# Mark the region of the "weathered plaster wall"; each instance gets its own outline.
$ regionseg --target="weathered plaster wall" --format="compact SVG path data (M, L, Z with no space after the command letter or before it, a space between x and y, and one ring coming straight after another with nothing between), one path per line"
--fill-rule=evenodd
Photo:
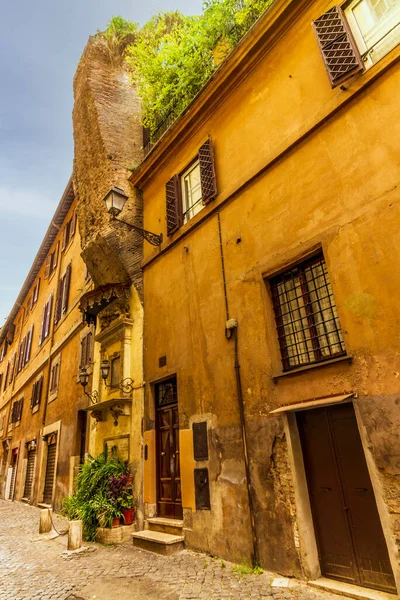
M168 240L160 257L144 266L145 300L145 379L149 382L176 372L182 428L193 415L217 414L210 436L210 471L212 511L193 512L193 531L189 542L226 556L249 558L251 548L243 476L243 463L233 364L233 343L225 339L225 312L216 208L219 204L230 316L239 319L239 357L247 423L261 565L294 576L302 573L293 486L281 417L268 416L271 409L283 404L348 392L359 394L358 404L382 485L383 504L389 515L386 535L393 558L395 536L399 533L400 470L398 460L399 337L393 334L400 326L396 296L400 284L398 230L400 219L400 111L396 93L400 84L399 62L376 64L375 73L384 66L388 68L353 100L339 109L348 91L331 90L310 23L334 3L320 0L304 11L265 57L193 132L185 144L174 145L174 152L160 161L144 191L144 226L152 231L165 219L165 183L188 164L209 134L213 140L219 196L195 217ZM282 371L271 298L265 278L288 265L294 264L318 246L323 250L348 353L354 362L340 362L273 381ZM224 203L231 193L322 119L315 131L251 182L229 202ZM373 71L346 83L349 91L360 89L373 76ZM153 392L147 389L148 418L145 428L152 429ZM167 367L158 368L158 358L167 355ZM153 249L145 247L145 260L155 256ZM230 476L217 477L217 467ZM231 485L233 470L236 475L235 485Z
M29 310L28 303L32 293L33 286L16 318L18 324L18 332L12 345L9 349L5 360L11 358L18 349L19 343L33 324L34 328L30 359L1 397L2 405L6 406L9 419L12 402L24 398L22 418L19 424L9 425L3 433L3 437L11 436L13 445L18 443L20 450L17 474L15 499L23 498L26 470L25 465L27 454L25 443L35 439L37 444L37 455L35 467L32 499L33 503L42 502L44 470L40 472L42 459L44 455L44 444L42 440L43 429L55 423L60 423L58 445L57 477L54 498L54 507L59 510L61 499L69 492L70 468L70 457L75 455L79 436L77 417L78 411L87 405L78 381L78 368L80 356L80 333L83 328L82 316L78 308L79 297L91 286L86 279L86 267L80 255L80 239L78 230L64 251L61 250L63 231L62 227L49 252L53 252L59 245L59 253L57 266L49 279L44 279L45 264L41 269L35 282L40 279L39 297L35 306ZM68 309L57 324L53 324L58 281L71 262L71 276L68 300ZM53 306L50 322L50 335L39 345L39 334L42 321L44 305L48 300L53 293ZM49 396L49 381L52 361L61 354L61 366L57 394ZM43 374L43 385L40 406L31 410L31 400L33 383ZM65 218L65 223L72 218L77 204L73 203Z

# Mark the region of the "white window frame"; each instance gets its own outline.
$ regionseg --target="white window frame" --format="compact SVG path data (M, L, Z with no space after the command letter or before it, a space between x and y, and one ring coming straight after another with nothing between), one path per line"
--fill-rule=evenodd
M193 193L193 189L187 185L190 180L190 176L193 171L197 169L199 174L199 186L201 192L201 186L200 179L201 175L200 168L200 164L199 160L195 160L180 176L181 185L182 207L183 223L186 223L190 220L204 208L201 195L195 203L190 203L191 198L190 197Z
M354 8L363 2L370 2L370 0L353 0L345 5L343 9L346 18L348 22L353 35L360 53L362 55L366 69L368 69L381 60L381 58L393 49L396 45L400 44L400 5L399 8L399 24L397 25L398 31L398 42L395 44L375 61L370 57L373 52L374 44L369 48L365 41L353 12ZM382 25L377 24L377 28L382 27Z

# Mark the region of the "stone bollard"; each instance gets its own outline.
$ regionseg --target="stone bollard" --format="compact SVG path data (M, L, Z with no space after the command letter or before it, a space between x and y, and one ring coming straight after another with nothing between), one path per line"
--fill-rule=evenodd
M76 550L82 547L82 527L83 523L82 520L75 520L69 521L68 540L68 550Z
M51 518L50 509L42 509L40 513L40 517L39 532L40 534L47 533L51 532L52 528L52 523Z

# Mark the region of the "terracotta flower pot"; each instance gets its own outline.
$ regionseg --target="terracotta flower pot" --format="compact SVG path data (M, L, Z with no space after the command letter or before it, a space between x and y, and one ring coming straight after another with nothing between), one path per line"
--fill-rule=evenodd
M120 517L116 517L112 519L111 527L114 528L119 527L120 525Z
M134 509L132 508L128 508L130 509L125 509L123 510L123 514L124 524L126 525L130 525L133 523L134 519Z

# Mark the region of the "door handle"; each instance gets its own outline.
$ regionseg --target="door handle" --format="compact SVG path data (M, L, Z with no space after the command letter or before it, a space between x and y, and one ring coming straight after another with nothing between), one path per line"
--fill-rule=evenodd
M165 454L165 452L161 452L161 456L164 456Z

